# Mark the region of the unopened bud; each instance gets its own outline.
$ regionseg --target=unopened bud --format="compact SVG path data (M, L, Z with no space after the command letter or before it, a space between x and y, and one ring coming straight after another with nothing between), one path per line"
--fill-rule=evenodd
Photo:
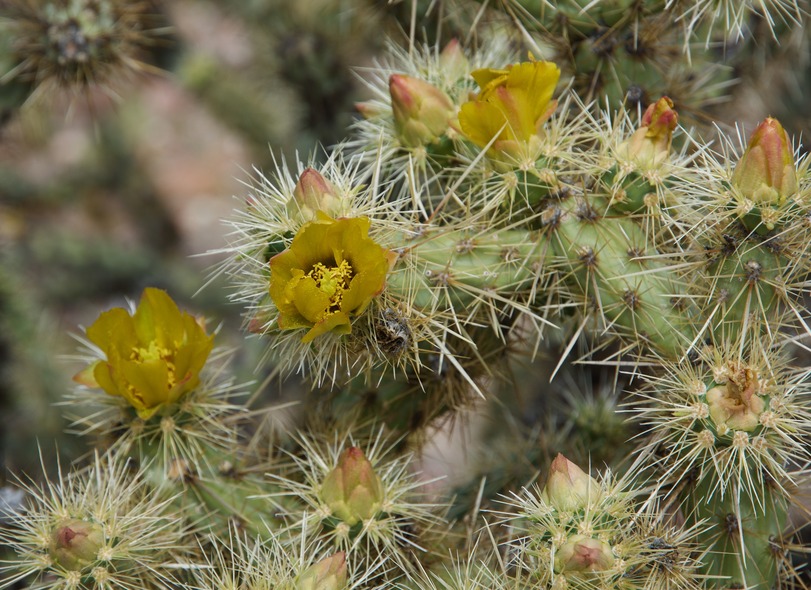
M307 168L302 173L293 191L293 198L288 205L288 213L293 214L297 213L306 219L314 218L316 211L321 210L328 214L335 213L340 203L337 188L313 168Z
M436 142L448 129L450 120L455 115L455 109L451 100L444 92L425 81L410 76L394 74L390 77L389 84L394 120L397 133L402 145L411 148L419 147Z
M573 572L594 572L605 571L613 566L615 559L610 546L606 543L597 539L581 535L577 535L567 540L558 550L555 555L554 568L556 573Z
M82 569L96 560L99 549L104 545L104 536L100 526L78 519L70 519L60 523L52 532L49 547L51 556L59 565L68 570L77 571Z
M732 176L732 184L736 186L744 197L757 204L767 204L782 205L789 196L796 192L798 187L794 157L787 134L781 124L775 118L767 118L756 128L742 157L736 166Z
M559 453L551 465L547 481L542 493L542 498L557 509L563 511L574 511L585 507L598 501L600 496L600 487L597 481L584 472L576 465Z
M650 105L643 115L640 128L636 130L632 136L620 146L619 150L622 155L635 163L640 167L650 169L659 165L669 157L672 141L672 135L678 123L678 114L673 108L673 101L667 97L662 97L655 103Z
M469 68L469 63L461 47L461 45L457 39L452 39L443 49L439 56L439 63L442 70L452 79L459 79L467 76Z
M355 107L362 117L366 119L371 119L381 115L384 111L379 104L369 101L355 103Z
M299 577L296 583L296 590L344 590L347 585L347 570L345 552L339 552L312 565L303 572Z
M335 468L325 477L321 490L321 499L331 509L331 514L351 526L360 521L372 518L380 511L384 496L383 484L380 478L375 472L371 464L360 449L356 447L350 447L341 454Z

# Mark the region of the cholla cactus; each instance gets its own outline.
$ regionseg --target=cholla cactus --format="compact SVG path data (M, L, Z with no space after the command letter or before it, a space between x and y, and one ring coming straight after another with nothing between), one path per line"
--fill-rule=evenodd
M386 569L410 570L415 559L414 553L426 552L424 535L442 521L439 507L430 503L420 489L431 482L421 481L407 471L411 457L391 457L390 444L379 434L366 445L365 452L350 439L337 440L325 445L311 439L300 440L301 454L293 456L297 469L289 474L272 474L272 482L279 487L279 494L292 496L299 501L301 508L298 513L288 513L289 529L293 539L311 537L344 552L353 563L364 564L369 571L374 571L377 563L383 563Z
M171 500L149 493L146 473L133 471L127 461L101 459L97 456L93 464L83 472L59 475L59 481L40 487L32 483L23 485L27 497L26 506L12 517L11 525L2 533L2 539L16 554L4 564L3 570L9 572L3 587L20 580L31 580L31 587L42 588L56 587L89 589L117 587L131 589L150 587L170 587L173 579L172 569L186 560L191 551L188 525L178 523Z
M472 39L397 48L361 73L372 96L358 105L360 116L346 140L311 159L277 160L273 174L257 173L230 224L228 259L214 271L232 281L232 300L245 308L245 325L280 378L297 374L310 386L290 431L270 433L254 419L276 418L274 409L245 405L203 321L179 309L166 292L148 287L137 307L106 311L87 328L78 389L68 397L75 429L100 436L106 451L89 469L41 489L28 485L33 507L12 511L12 527L0 536L14 551L3 586L23 581L32 587L331 590L365 588L608 590L764 590L802 584L791 557L797 548L789 518L811 461L808 371L798 360L797 348L807 348L811 180L808 160L783 124L771 117L734 142L719 128L683 126L709 117L708 104L722 97L727 82L712 63L715 43L746 43L748 15L760 15L773 27L790 27L805 19L802 2L515 0L477 5ZM502 443L512 465L459 453L449 483L422 474L436 470L429 441L459 425L491 454ZM469 4L443 2L450 15L468 14ZM496 427L480 428L480 414L490 411ZM578 361L598 365L577 379Z
M635 512L634 496L643 491L627 489L627 483L614 481L608 472L600 483L559 454L551 466L547 482L543 489L536 488L515 494L507 501L516 512L512 516L517 538L512 542L517 566L527 572L528 579L545 588L698 588L700 579L697 575L699 562L691 558L697 528L680 530L661 520L663 516Z

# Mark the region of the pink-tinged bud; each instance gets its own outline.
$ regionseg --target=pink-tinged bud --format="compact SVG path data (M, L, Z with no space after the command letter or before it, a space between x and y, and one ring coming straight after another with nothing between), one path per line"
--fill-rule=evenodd
M462 49L461 45L457 39L452 39L443 49L439 56L439 64L441 68L450 79L459 79L468 75L469 69L469 63Z
M678 123L678 114L673 108L673 101L667 97L662 97L655 103L649 106L643 115L640 128L636 130L632 136L619 147L620 154L637 164L640 168L649 169L657 167L669 157L673 133Z
M410 76L394 74L389 78L389 84L394 121L399 140L404 147L415 148L436 142L448 129L450 121L455 114L455 108L451 100L443 91L424 81Z
M104 543L104 536L100 526L78 519L70 519L60 523L52 532L49 547L50 555L59 565L67 570L78 571L97 560L97 556Z
M335 213L335 209L339 207L340 201L337 188L313 168L307 168L302 173L293 191L293 199L288 205L288 212L292 215L299 214L306 219L314 218L316 211L322 210L328 214Z
M324 479L321 490L321 499L330 508L332 515L351 526L362 520L368 520L379 513L384 499L384 493L382 481L374 471L372 466L359 447L350 447L340 455L337 465Z
M344 552L340 552L322 560L306 569L298 578L296 584L296 590L344 590L347 586L347 574L346 557Z
M775 118L767 118L756 128L742 157L736 166L732 176L732 184L738 188L743 196L757 204L765 204L782 205L788 197L795 193L798 187L795 163L788 136L781 124Z
M555 555L554 566L555 573L574 572L596 572L608 570L614 565L615 559L610 546L606 543L600 540L581 535L577 535L567 540L558 550Z
M366 119L371 119L380 115L384 112L384 111L379 104L372 102L359 102L355 104L355 109Z
M584 508L589 504L593 504L599 501L600 495L600 487L598 483L576 465L559 453L551 464L548 478L542 493L542 498L557 509L561 511L573 511Z

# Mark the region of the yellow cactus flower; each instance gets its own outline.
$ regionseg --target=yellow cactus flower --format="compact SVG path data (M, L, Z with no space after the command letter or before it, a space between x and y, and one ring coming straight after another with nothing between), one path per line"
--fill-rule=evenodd
M99 360L74 377L77 382L93 387L99 387L112 396L119 396L128 401L142 419L148 419L162 407L175 402L199 385L199 375L213 347L213 335L209 336L194 316L181 311L165 291L147 287L133 316L124 308L116 308L103 313L87 330L87 338L105 354L105 360Z
M290 248L270 259L271 275L269 293L279 311L277 322L281 330L308 328L308 332L301 339L306 343L321 335L331 331L347 335L351 330L350 316L361 313L384 288L387 273L396 255L380 246L368 237L370 222L366 217L333 219L318 211L317 219L302 226L294 238Z
M512 65L503 70L493 69L478 69L471 74L482 89L475 99L462 105L458 118L460 130L470 141L482 148L495 138L490 150L492 156L503 154L515 159L525 158L534 151L536 138L543 133L542 126L554 111L557 103L551 99L561 72L555 63L540 61L532 61Z

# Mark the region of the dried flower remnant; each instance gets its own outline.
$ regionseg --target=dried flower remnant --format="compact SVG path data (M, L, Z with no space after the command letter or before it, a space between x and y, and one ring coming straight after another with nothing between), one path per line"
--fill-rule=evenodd
M627 141L620 145L619 150L620 155L632 161L639 167L645 169L652 169L657 167L669 157L672 141L673 132L678 123L678 115L673 108L674 104L670 98L662 97L655 103L650 105L643 115L641 125Z
M718 428L751 432L760 425L760 416L766 410L767 400L761 397L762 393L759 379L756 371L752 367L742 366L729 362L723 377L719 378L719 383L707 391L706 398L709 409L710 415Z

